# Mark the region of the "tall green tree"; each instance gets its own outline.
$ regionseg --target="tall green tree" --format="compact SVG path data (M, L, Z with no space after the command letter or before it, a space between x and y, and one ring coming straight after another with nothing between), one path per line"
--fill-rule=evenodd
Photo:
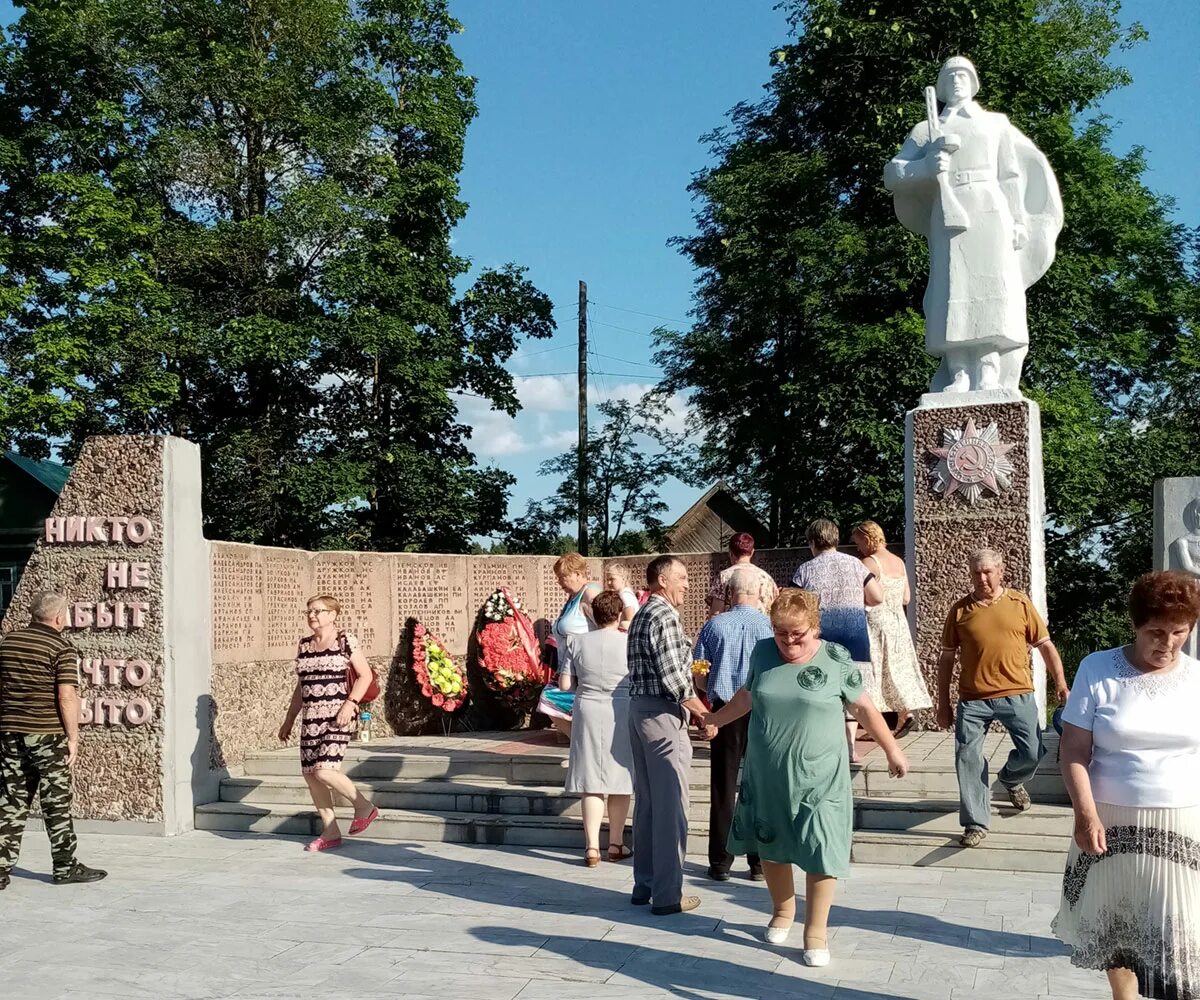
M661 498L662 485L671 477L689 484L695 480L694 457L685 435L672 431L666 424L668 401L662 394L650 393L636 405L627 400L608 400L597 406L604 422L589 433L587 453L588 473L588 529L595 554L604 556L655 551L665 540L667 504ZM529 503L524 516L512 525L504 543L509 552L552 552L562 548L561 526L578 522L578 452L577 447L543 462L538 475L558 478L558 484L550 497Z
M61 440L69 457L88 433L142 432L182 434L202 446L208 529L221 538L313 546L462 549L472 534L493 531L503 522L511 476L476 464L454 393L469 392L512 414L519 404L504 364L523 336L546 337L554 330L550 304L515 265L483 272L461 295L455 290L470 264L451 250L452 229L465 213L458 186L466 127L475 114L474 87L450 45L459 27L442 0L204 0L166 5L143 0L30 0L0 55L0 434L35 456Z
M1197 288L1194 233L1170 219L1171 202L1146 188L1143 150L1118 157L1109 147L1110 127L1094 109L1106 94L1130 80L1111 60L1113 49L1143 40L1141 28L1121 29L1116 0L787 0L792 37L772 54L775 68L763 101L735 106L728 125L709 135L717 163L696 177L697 233L675 242L699 270L695 327L685 332L660 331L658 359L668 370L666 388L691 390L707 469L760 501L781 544L795 544L812 516L873 517L897 533L903 526L903 418L928 383L935 362L924 354L921 302L928 267L925 243L899 225L882 182L882 168L923 112L922 95L944 58L963 53L980 68L982 104L1005 113L1045 152L1058 175L1067 216L1056 263L1027 297L1032 344L1023 389L1042 407L1048 508L1051 613L1066 630L1110 632L1128 576L1149 567L1151 480L1182 472L1200 442L1179 390L1196 379Z

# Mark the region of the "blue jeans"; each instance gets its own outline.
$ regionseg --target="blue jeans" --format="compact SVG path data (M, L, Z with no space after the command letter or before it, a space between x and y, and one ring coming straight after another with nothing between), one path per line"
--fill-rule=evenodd
M983 752L984 740L989 724L995 720L1003 725L1012 739L1014 746L998 776L1001 783L1009 790L1028 781L1036 772L1042 753L1041 730L1034 693L990 699L960 701L957 709L955 727L955 762L960 795L960 823L966 829L987 829L989 825L991 797L988 764Z

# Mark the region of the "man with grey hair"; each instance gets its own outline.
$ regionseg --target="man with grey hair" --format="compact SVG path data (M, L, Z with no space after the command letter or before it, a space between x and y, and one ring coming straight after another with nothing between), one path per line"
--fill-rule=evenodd
M688 732L689 716L701 720L707 709L694 692L691 649L677 611L684 603L689 585L686 565L670 554L657 556L647 567L647 581L651 594L629 625L627 647L629 674L629 726L633 757L634 797L633 831L636 848L633 858L634 880L631 902L636 905L650 904L653 915L668 915L693 910L701 904L698 896L683 894L683 869L688 833L689 783L692 748ZM714 726L704 729L709 740L717 733Z
M1031 649L1038 650L1050 672L1058 702L1064 705L1069 693L1060 656L1049 635L1046 624L1027 595L1004 586L1005 563L1001 552L983 547L968 557L974 590L954 604L946 617L938 673L937 721L940 727L949 728L952 721L950 689L956 655L960 663L958 708L954 716L956 769L960 793L960 821L964 828L961 846L976 847L986 838L990 817L990 786L987 761L983 753L984 738L991 722L1001 723L1015 744L998 776L1014 808L1024 811L1032 805L1024 783L1033 777L1041 759L1041 724L1034 695Z
M709 661L710 668L704 685L714 712L728 703L746 682L751 654L757 642L773 637L772 623L762 609L761 586L755 567L738 565L729 577L725 591L731 607L709 619L702 628L693 651L693 659ZM708 877L718 881L728 881L733 858L726 847L735 804L738 772L745 750L750 716L745 716L721 728L711 742L710 762L709 855ZM748 857L750 879L757 881L764 880L759 857L752 855Z
M8 887L35 792L39 797L42 816L50 840L55 884L88 883L105 878L106 872L84 866L75 859L77 844L71 817L72 795L71 769L78 755L80 711L78 654L61 634L68 622L68 602L58 593L37 593L31 601L31 624L0 639L0 891Z

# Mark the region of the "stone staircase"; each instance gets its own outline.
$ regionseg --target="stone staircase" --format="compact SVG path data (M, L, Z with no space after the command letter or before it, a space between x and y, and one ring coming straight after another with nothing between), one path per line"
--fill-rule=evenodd
M367 790L380 809L380 818L371 828L369 839L579 848L583 845L579 798L563 792L565 749L555 745L552 733L457 734L447 737L400 738L369 744L351 744L344 771ZM968 851L958 847L957 792L951 735L921 732L903 740L912 771L903 779L890 779L882 756L873 744L860 744L865 762L854 769L855 831L853 858L856 862L1048 872L1062 871L1072 827L1071 811L1055 762L1056 745L1050 745L1040 773L1028 787L1036 805L1024 814L1010 808L1000 786L995 786L992 829L983 847ZM313 836L318 821L300 774L296 750L256 752L246 758L242 773L222 780L219 801L196 808L197 829ZM708 746L696 742L692 768L689 853L703 859L707 853L709 791ZM1006 737L987 737L993 775L1007 753Z

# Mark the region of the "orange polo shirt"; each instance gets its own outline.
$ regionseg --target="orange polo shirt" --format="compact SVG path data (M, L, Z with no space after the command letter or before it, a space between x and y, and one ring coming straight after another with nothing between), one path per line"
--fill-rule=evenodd
M1034 691L1030 648L1049 639L1048 628L1027 595L1007 588L999 599L990 604L981 603L971 594L958 601L948 613L943 633L943 650L958 650L960 663L959 696L961 700L984 700L1018 695Z

